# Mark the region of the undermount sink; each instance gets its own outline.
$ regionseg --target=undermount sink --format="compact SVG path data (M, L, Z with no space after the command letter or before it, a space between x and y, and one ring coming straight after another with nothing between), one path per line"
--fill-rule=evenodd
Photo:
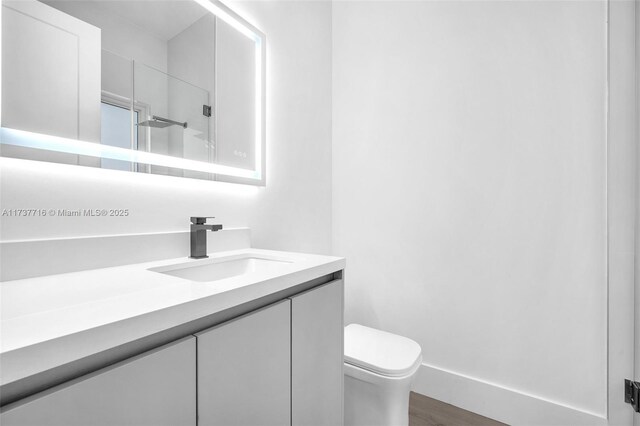
M252 273L260 273L279 272L283 266L293 263L291 261L271 259L255 257L241 257L243 258L221 259L208 259L205 261L199 261L191 263L185 263L148 269L151 271L173 276L193 281L204 282L209 282Z

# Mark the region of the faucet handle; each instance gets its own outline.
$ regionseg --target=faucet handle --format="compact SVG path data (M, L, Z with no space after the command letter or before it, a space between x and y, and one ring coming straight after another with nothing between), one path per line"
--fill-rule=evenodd
M199 225L204 225L209 218L215 218L213 217L190 217L190 220L192 224Z

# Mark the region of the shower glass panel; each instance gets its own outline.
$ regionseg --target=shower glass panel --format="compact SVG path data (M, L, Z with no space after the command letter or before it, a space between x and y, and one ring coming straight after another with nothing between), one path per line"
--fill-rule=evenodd
M138 114L136 126L138 149L192 160L212 162L214 158L213 144L211 142L211 118L205 115L203 107L210 105L210 95L208 91L149 66L134 61L134 107ZM204 173L179 171L152 165L151 172L192 177L206 177Z

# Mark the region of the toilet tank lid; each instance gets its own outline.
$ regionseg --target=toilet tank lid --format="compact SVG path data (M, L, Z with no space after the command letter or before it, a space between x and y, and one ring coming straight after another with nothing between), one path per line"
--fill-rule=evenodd
M421 362L421 348L416 342L408 338L357 324L351 324L345 327L344 341L345 353L345 362L381 375L394 377L407 375L413 372Z

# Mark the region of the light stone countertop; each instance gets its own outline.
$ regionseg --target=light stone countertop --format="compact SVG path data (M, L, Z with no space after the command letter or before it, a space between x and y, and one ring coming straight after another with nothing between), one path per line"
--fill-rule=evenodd
M9 281L0 282L0 387L30 376L139 339L292 287L297 285L345 269L345 258L254 249L242 249L211 254L208 259L197 260L182 258ZM148 270L178 264L208 264L247 256L288 262L272 271L254 272L210 282L197 282Z

